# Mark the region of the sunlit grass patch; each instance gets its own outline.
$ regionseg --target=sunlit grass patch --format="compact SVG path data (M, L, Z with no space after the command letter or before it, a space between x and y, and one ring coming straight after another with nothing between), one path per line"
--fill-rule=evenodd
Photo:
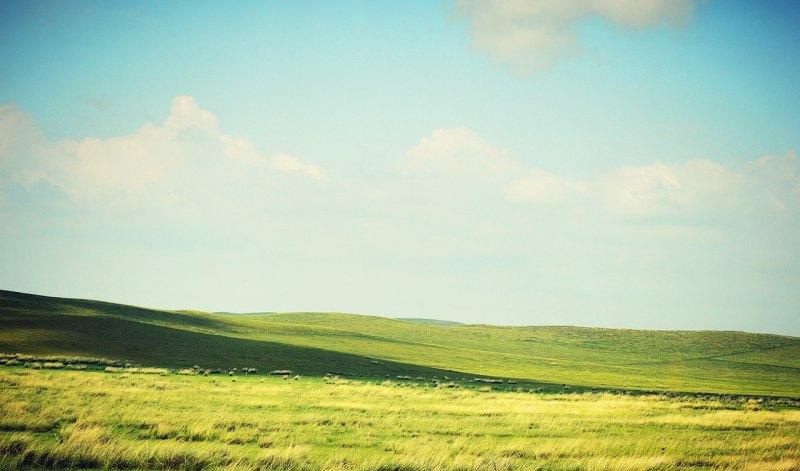
M285 382L280 376L261 378L206 377L201 375L111 374L62 370L0 370L0 437L0 469L24 467L43 468L239 469L458 470L491 470L564 469L613 470L701 468L720 469L791 469L800 459L800 410L776 410L767 402L750 411L744 402L730 402L719 397L707 400L694 397L632 396L605 393L569 394L536 394L456 388L415 387L313 378Z

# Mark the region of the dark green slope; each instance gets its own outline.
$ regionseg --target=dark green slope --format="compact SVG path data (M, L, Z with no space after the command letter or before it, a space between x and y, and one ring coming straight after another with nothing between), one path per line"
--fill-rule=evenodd
M199 328L222 328L225 324L216 317L199 311L169 311L125 305L93 300L52 297L0 290L0 311L5 314L36 315L51 313L80 316L94 316L113 317L141 322Z
M323 375L329 373L377 376L416 375L435 376L453 373L449 371L388 361L377 361L367 357L318 348L233 337L221 334L235 327L202 313L190 314L185 311L162 311L95 301L46 297L0 290L0 352L95 357L132 361L149 366L188 367L199 365L205 368L232 368L253 367L266 371L286 369L309 375Z
M59 314L42 314L27 319L0 314L3 330L0 340L0 351L11 353L37 353L68 356L83 356L127 360L150 366L190 367L199 364L204 368L257 368L263 372L286 369L309 375L323 375L328 373L368 375L372 376L422 374L427 376L453 374L442 370L392 362L375 362L365 357L321 349L222 336L107 317L94 317ZM12 342L5 339L8 332L16 332Z
M450 374L518 378L547 383L579 385L589 387L800 396L800 338L738 332L690 331L683 332L567 327L507 327L476 325L439 325L378 317L332 313L301 313L226 315L186 311L164 311L95 301L45 297L0 290L0 351L12 352L96 356L130 360L153 366L255 367L261 370L291 368L306 374L321 374L334 371L379 377L399 375L426 376Z

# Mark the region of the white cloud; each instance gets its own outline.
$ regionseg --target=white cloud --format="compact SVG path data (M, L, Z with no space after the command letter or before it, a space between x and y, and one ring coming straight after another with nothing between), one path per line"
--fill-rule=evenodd
M585 7L590 14L597 14L617 24L629 27L640 28L648 27L664 23L675 25L682 25L694 9L695 0L590 0Z
M517 73L526 74L550 65L562 57L576 52L579 48L578 42L574 28L577 21L588 16L597 15L615 24L627 27L642 28L664 23L673 24L682 24L693 10L695 0L458 0L455 8L456 14L467 18L475 47L498 63L509 66Z
M218 119L209 111L201 108L192 96L177 96L173 98L170 116L165 120L163 128L173 130L181 130L194 127L206 131L213 133L217 133Z
M679 166L672 166L658 163L642 166L628 166L613 170L601 178L597 185L600 192L611 210L618 213L630 215L646 215L673 211L680 211L701 206L709 206L717 196L732 192L738 177L725 170L718 164L705 160L695 160Z
M613 170L598 180L596 188L612 212L629 216L728 216L761 214L765 212L783 212L800 207L794 188L800 181L797 171L796 155L793 151L783 156L765 156L751 162L738 171L709 160L692 160L682 165L667 165L659 163L644 166L626 167Z
M276 154L272 156L270 160L274 168L289 173L300 173L314 179L319 180L324 177L324 171L317 165L303 163L295 157L287 154Z
M239 162L247 166L251 166L256 167L264 165L263 157L251 141L245 138L233 136L226 134L221 134L219 138L224 147L225 156L229 159Z
M201 107L191 96L178 96L173 99L171 112L162 125L146 124L131 134L104 139L93 138L69 139L49 143L30 117L11 104L0 109L0 176L30 187L40 181L46 181L61 189L77 201L103 203L136 203L146 200L160 202L192 199L204 192L203 188L234 184L243 178L259 178L266 180L279 173L294 173L318 180L325 174L321 168L282 153L269 157L260 153L252 142L246 138L222 133L219 129L217 116Z
M174 173L181 166L183 159L183 150L171 130L151 125L145 125L130 135L110 138L105 140L90 138L79 140L63 140L56 144L58 159L47 162L42 162L44 171L62 188L77 199L103 197L108 194L118 192L133 194L142 194L147 191L154 185L167 184Z
M5 104L0 107L0 170L4 169L15 150L14 147L19 141L20 131L25 131L31 129L33 120L27 113L24 113L12 104Z
M518 159L509 150L496 147L470 129L458 127L434 130L430 137L423 138L420 142L408 149L406 156L405 168L408 172L439 174L453 176L481 175L496 176L507 174L512 172L519 167Z
M696 159L675 166L658 162L646 165L618 167L584 180L555 174L536 168L505 186L503 193L508 200L522 203L543 204L567 203L577 206L590 204L607 214L634 220L662 220L666 218L677 223L701 220L710 220L770 217L796 217L800 211L800 177L796 153L792 150L781 156L764 156L735 169L710 160Z
M790 151L781 156L767 155L749 163L745 169L748 177L746 181L747 190L754 196L749 207L753 210L763 207L783 213L800 209L800 173L796 151Z
M55 149L46 142L40 129L36 126L32 117L12 104L0 105L0 190L10 181L14 181L21 185L30 187L40 181L50 180L48 174L44 171L42 163L48 159L54 157Z

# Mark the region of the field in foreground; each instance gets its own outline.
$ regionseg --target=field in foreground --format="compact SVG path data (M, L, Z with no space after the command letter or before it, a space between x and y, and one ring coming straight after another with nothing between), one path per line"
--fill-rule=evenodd
M374 383L313 379L286 380L274 377L240 377L168 376L37 370L0 367L0 470L26 466L42 468L300 469L409 470L564 470L719 469L788 470L800 468L800 410L754 400L699 399L695 397L633 396L602 394L542 394L435 388L395 382Z
M480 325L442 325L369 316L332 313L300 313L227 315L190 311L166 311L88 300L46 297L0 290L0 352L109 358L158 367L240 368L245 366L264 371L286 368L305 375L321 376L331 371L347 377L378 378L402 376L511 378L552 391L567 388L645 390L800 397L800 338L739 332L695 331L651 331L570 327L507 327Z

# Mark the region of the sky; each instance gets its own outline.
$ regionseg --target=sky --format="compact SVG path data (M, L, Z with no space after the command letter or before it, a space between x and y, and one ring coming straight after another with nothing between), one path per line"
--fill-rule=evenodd
M0 288L47 295L97 299L159 308L241 312L327 311L510 325L571 325L630 328L739 330L800 336L800 4L790 0L566 0L159 2L15 1L0 2Z

